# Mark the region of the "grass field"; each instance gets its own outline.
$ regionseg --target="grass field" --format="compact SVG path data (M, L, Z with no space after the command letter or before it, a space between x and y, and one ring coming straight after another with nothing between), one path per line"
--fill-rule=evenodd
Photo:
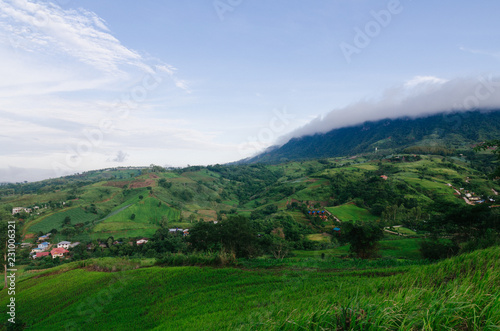
M197 267L153 267L115 272L89 272L107 267L93 265L87 261L62 266L19 281L16 286L16 318L35 330L137 330L352 330L495 330L500 324L500 247L461 256L432 265L400 267L368 267L358 268L349 261L337 261L334 269L318 272L313 268L290 268L253 269ZM0 304L4 310L9 299L6 289L0 292Z
M372 214L368 210L359 207L354 204L351 203L335 207L327 207L325 208L342 221L356 220L369 221L374 221L380 218Z
M135 202L127 208L105 219L94 227L92 237L114 236L116 238L122 237L151 236L158 229L161 220L165 217L171 222L176 222L180 216L180 212L168 206L157 199L152 197L146 197L142 199L136 198L125 203ZM135 217L131 218L133 214Z
M85 212L82 208L76 207L70 209L53 214L47 217L40 220L35 224L29 227L27 231L31 233L36 233L40 231L46 233L53 229L61 230L63 221L68 215L71 220L71 224L74 225L80 223L90 222L96 219L98 217L94 214Z

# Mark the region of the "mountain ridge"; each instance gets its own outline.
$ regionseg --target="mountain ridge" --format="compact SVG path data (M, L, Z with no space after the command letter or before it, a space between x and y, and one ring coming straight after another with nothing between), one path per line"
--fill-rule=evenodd
M376 121L367 121L360 124L334 129L327 132L293 138L283 145L271 147L258 155L239 161L239 163L278 163L282 162L351 155L373 152L391 152L420 147L431 148L439 148L453 153L464 148L468 145L500 137L500 110L494 110L484 111L476 110L464 112L443 112L438 114L415 118L403 117L392 119L387 118Z

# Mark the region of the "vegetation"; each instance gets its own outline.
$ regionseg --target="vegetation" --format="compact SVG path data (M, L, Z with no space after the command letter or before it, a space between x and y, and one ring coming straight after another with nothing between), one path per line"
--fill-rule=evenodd
M146 267L151 264L112 259L75 262L41 272L18 282L17 315L30 328L39 330L76 328L84 330L98 329L197 329L212 330L231 329L284 330L320 329L355 330L449 329L490 330L500 324L500 293L497 286L500 279L500 248L489 248L431 265L385 267L376 265L352 269L353 263L340 261L331 264L336 268L319 272L311 264L303 268L233 268L153 267L134 269L141 264ZM9 297L4 290L0 294L0 304L5 306ZM98 272L113 269L117 272Z
M92 172L34 184L24 183L0 186L0 225L11 219L16 221L17 241L37 245L39 236L51 232L50 243L66 240L82 242L62 258L31 258L31 247L18 250L19 317L22 322L34 329L54 328L111 329L140 328L149 329L376 329L382 326L391 329L486 329L497 323L498 301L496 262L488 259L498 257L499 233L498 182L477 169L495 169L497 164L488 151L473 152L470 146L460 152L449 146L450 153L439 155L398 153L383 156L377 153L349 157L327 158L278 164L194 166L182 169L166 169L154 165L141 169L114 169ZM12 208L20 206L28 209L12 216ZM0 304L8 298L4 290L0 295Z

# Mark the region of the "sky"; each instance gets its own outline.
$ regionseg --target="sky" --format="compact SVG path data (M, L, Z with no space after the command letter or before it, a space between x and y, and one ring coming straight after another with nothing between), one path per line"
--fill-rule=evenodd
M329 131L334 128L388 117L419 116L444 111L500 107L499 87L500 35L500 1L484 0L480 4L469 1L345 0L300 1L296 0L200 0L166 1L54 0L0 0L0 182L32 181L96 169L125 166L146 166L152 164L167 166L204 165L236 161L255 154L274 144L282 144L292 137Z

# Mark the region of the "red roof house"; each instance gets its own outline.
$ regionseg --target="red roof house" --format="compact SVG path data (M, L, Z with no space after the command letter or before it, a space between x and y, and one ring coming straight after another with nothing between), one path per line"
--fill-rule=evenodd
M37 258L47 256L51 253L47 252L38 252L37 254L36 252L35 258Z
M62 248L56 248L52 249L50 253L52 256L52 258L61 257L63 257L65 253L69 253L69 251L64 248L60 247Z

